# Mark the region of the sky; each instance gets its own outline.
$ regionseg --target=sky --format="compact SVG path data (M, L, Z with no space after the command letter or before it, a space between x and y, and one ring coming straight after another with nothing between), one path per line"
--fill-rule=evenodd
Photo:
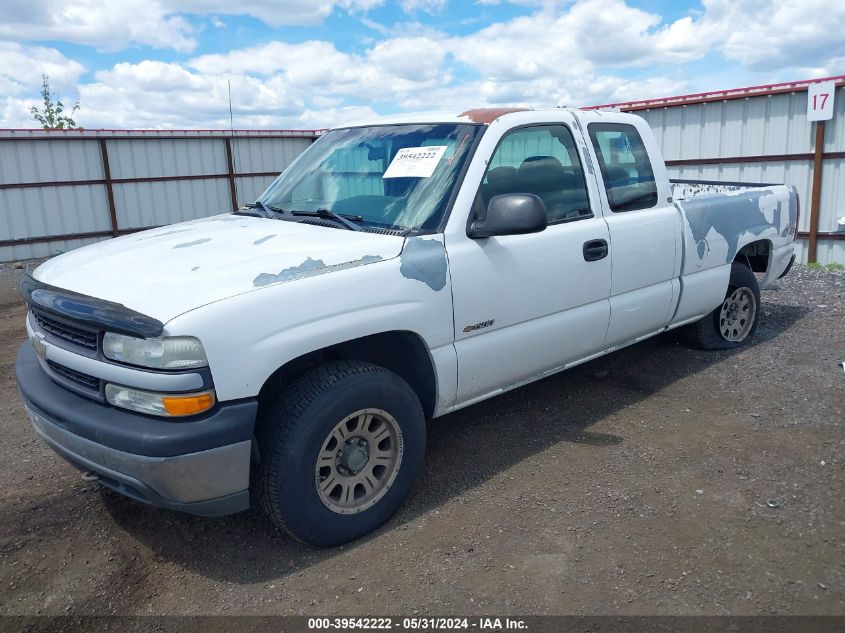
M592 105L841 74L845 73L845 2L835 0L354 0L0 0L0 127L37 127L28 110L40 102L41 75L49 74L51 86L67 106L79 101L76 124L89 128L229 128L228 90L231 85L234 126L240 129L317 129L396 112L430 110L459 112L474 107L515 105L537 107Z

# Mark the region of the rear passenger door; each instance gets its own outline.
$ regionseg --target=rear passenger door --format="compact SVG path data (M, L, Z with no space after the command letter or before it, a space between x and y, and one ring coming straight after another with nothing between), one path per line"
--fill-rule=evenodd
M610 320L605 347L609 348L657 331L669 323L673 306L677 302L679 253L680 218L678 212L659 189L649 153L656 148L646 146L643 136L633 124L601 122L588 124L587 129L599 165L604 187L605 219L609 228L612 271L610 305ZM649 133L648 142L654 142Z
M606 252L608 230L599 213L595 182L588 188L579 152L568 126L558 123L518 127L505 133L492 153L476 196L474 214L485 208L492 196L509 193L537 194L547 207L549 226L540 233L469 239L465 234L447 239L455 321L455 343L459 370L457 403L464 403L519 384L602 350L609 316L610 264Z

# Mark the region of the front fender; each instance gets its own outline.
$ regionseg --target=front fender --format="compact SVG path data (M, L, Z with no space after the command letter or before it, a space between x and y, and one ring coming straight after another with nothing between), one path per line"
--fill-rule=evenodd
M435 365L441 402L451 394L457 381L453 342L454 337L450 281L447 273L442 284L401 257L395 259L277 284L211 304L179 316L165 325L167 335L190 335L199 337L206 350L218 398L222 401L255 397L268 377L285 363L313 351L369 335L399 330L416 333L428 347Z

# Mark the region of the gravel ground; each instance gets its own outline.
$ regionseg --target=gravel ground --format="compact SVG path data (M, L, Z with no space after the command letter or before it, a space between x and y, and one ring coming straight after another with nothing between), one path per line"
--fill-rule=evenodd
M5 264L0 273L0 614L492 614L845 614L845 496L843 492L845 380L845 274L799 267L763 295L763 318L753 345L734 353L691 351L669 334L432 422L425 474L400 512L379 532L343 548L312 550L287 539L254 511L219 519L206 519L148 508L88 483L36 438L19 403L13 376L14 353L24 337L24 310L12 287L22 272Z

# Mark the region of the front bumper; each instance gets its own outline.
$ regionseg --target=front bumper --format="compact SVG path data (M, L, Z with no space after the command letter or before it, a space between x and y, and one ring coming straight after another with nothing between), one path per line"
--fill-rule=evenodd
M87 399L60 386L51 380L42 368L30 342L26 342L19 350L16 361L16 376L23 400L35 431L57 453L79 469L96 473L101 483L121 493L152 505L206 516L227 514L247 509L249 505L248 487L253 431L257 402L247 401L222 405L200 419L188 421L167 421L125 411Z

